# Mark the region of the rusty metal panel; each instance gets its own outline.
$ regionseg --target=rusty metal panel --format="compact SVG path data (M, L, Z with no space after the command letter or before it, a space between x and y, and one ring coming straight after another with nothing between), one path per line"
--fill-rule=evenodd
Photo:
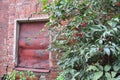
M49 63L48 65L49 61L49 54L47 50L42 50L28 49L19 49L19 54L20 52L19 57L20 55L19 60L19 64L20 62L19 66L23 67L36 68L49 68Z
M25 23L21 23L20 26L20 30L19 41L18 45L19 49L18 57L19 55L18 62L19 60L18 65L19 67L32 68L40 69L43 68L48 69L49 67L49 53L47 49L49 45L49 40L48 31L45 26L45 23L47 22L29 22Z
M49 44L49 42L48 38L44 37L40 38L29 38L31 39L27 38L20 38L19 41L19 47L23 48L36 49L47 49Z
M34 37L36 38L41 37L48 37L48 32L46 26L45 28L45 23L47 22L30 22L26 23L21 23L20 26L21 26L20 31L20 39L22 37L26 37L28 38L31 37L29 38Z

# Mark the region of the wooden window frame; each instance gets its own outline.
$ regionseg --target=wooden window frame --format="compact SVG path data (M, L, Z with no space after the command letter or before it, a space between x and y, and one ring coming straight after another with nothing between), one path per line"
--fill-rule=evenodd
M24 71L29 69L25 68L19 68L18 65L18 46L19 34L20 30L19 32L20 27L20 23L31 22L36 22L49 21L48 17L44 17L40 18L27 18L21 19L17 19L13 22L15 23L14 28L15 26L14 33L14 45L13 52L14 60L13 58L15 65L15 69L18 70L23 70ZM37 69L38 70L31 68L32 71L39 72L49 72L50 71L50 67L49 70ZM49 65L51 68L51 52L49 52ZM51 36L49 36L50 44L51 42ZM51 33L50 29L49 32L50 33Z

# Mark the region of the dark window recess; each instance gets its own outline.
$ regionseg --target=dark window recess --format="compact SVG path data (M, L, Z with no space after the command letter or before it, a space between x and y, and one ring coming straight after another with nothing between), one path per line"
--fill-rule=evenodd
M20 23L19 37L18 50L19 50L18 55L18 67L24 68L39 69L49 69L49 54L48 50L49 40L48 31L45 26L46 21L42 22L44 21L40 22L32 22Z

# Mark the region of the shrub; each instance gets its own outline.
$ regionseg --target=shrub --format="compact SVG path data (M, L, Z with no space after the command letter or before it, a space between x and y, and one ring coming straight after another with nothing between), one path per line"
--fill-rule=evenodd
M23 71L25 72L21 71L17 71L13 70L10 74L8 74L5 76L4 76L3 80L19 80L17 79L23 80L29 80L30 79L30 80L34 78L35 78L35 77L34 73L31 71ZM35 79L35 80L36 80L37 79ZM29 79L28 79L28 78L29 78Z
M120 68L120 17L120 0L54 0L51 3L46 0L42 0L43 4L43 12L51 16L49 18L51 22L47 23L48 27L51 31L52 37L53 37L52 42L52 46L51 51L56 51L58 56L57 56L59 60L58 63L59 67L62 69L63 79L66 80L119 80L120 78L119 74Z

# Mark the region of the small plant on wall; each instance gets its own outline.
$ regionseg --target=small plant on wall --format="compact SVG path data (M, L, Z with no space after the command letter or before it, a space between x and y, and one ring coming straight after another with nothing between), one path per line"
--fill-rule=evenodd
M51 22L47 23L49 29L51 30L53 39L52 42L52 51L55 51L59 60L58 63L59 66L62 70L62 75L58 76L58 80L120 80L120 0L53 0L53 2L48 2L48 0L39 0L43 2L43 12L49 14L50 14L50 18Z
M2 80L39 80L32 71L17 71L13 70L10 74L8 74L2 78L4 79Z

